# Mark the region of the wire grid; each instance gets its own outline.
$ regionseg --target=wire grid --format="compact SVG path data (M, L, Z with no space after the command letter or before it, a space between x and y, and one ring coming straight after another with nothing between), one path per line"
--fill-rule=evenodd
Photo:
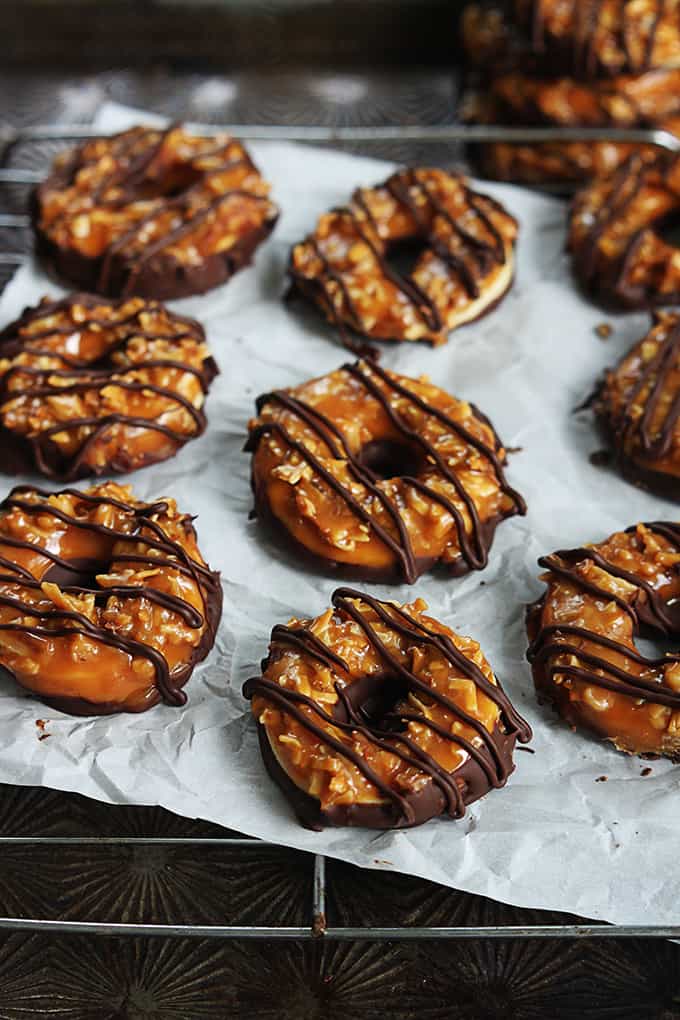
M326 857L312 854L313 880L309 924L298 926L120 923L58 920L0 916L0 930L48 933L230 939L323 940L346 941L391 941L469 939L534 939L680 938L680 926L577 924L476 926L336 926L327 923ZM282 125L230 125L203 129L211 133L221 131L245 138L326 142L331 143L388 141L392 140L426 142L535 141L556 140L610 139L652 143L668 151L680 151L680 139L664 131L652 130L603 132L584 129L567 130L488 127L472 128L453 125L370 128L329 128L312 126L293 129ZM278 845L246 837L62 837L0 836L0 847L19 846L216 846L247 848ZM54 127L40 125L20 131L0 129L0 157L26 142L70 140L95 136L98 132L81 125ZM0 165L0 184L33 185L43 179L43 173ZM31 226L28 215L0 212L0 228L21 231ZM0 250L0 266L20 266L27 258L26 253Z

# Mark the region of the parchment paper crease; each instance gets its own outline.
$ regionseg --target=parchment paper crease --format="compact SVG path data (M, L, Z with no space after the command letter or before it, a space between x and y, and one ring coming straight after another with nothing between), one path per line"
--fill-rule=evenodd
M680 770L665 762L652 763L652 775L641 777L643 763L568 729L535 701L525 654L524 605L541 593L536 558L544 552L597 539L638 520L678 517L674 506L645 494L587 460L600 443L589 417L572 413L604 366L613 362L647 326L645 316L620 316L611 339L603 343L593 330L606 316L576 293L563 252L565 208L561 202L504 186L488 186L521 220L517 283L496 312L454 335L448 345L436 351L417 345L384 348L383 365L407 374L425 373L447 390L475 402L492 418L506 445L523 448L510 459L509 479L527 498L530 513L500 526L488 569L459 580L422 578L415 587L372 587L376 595L404 600L423 595L434 615L477 639L515 702L534 727L534 755L517 753L517 769L504 790L491 793L458 823L439 819L413 831L383 834L359 830L304 831L264 771L242 686L265 652L270 626L293 615L315 615L326 606L335 582L306 573L250 523L249 458L240 451L256 394L327 372L348 359L332 333L314 314L287 307L280 300L289 245L312 228L318 213L345 200L354 186L380 181L392 167L385 163L287 144L258 144L251 147L284 212L272 240L261 248L254 266L209 295L176 303L177 309L201 318L222 371L208 398L209 429L174 459L128 477L141 498L175 495L181 508L196 515L201 548L212 566L222 571L226 606L216 648L188 685L189 703L183 711L161 706L143 715L79 720L52 712L7 684L0 688L0 781L72 790L108 802L154 804L286 845L325 853L365 867L394 869L518 905L569 911L618 923L677 923L679 902ZM0 325L56 287L32 263L19 270L0 300ZM150 117L111 104L101 111L96 126L113 131ZM39 742L36 718L47 718L49 738Z

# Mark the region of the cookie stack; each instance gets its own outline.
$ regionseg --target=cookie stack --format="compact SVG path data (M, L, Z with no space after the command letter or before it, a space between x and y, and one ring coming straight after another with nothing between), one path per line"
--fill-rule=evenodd
M462 14L461 35L470 75L462 111L466 121L513 125L606 128L662 127L680 135L680 0L507 0L507 4L469 5ZM523 144L492 143L483 146L478 154L482 172L491 177L528 183L573 183L613 171L639 146L610 141L580 142Z

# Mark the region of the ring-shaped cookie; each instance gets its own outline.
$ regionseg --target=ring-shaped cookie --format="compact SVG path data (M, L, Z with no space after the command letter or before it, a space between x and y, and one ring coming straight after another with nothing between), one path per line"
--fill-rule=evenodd
M347 576L413 583L421 573L439 564L454 576L485 567L498 522L526 510L523 499L508 483L503 470L505 451L489 420L471 404L454 398L425 379L411 379L386 371L368 358L288 390L279 390L260 396L246 449L253 453L252 478L256 513L322 569Z
M514 247L517 234L517 221L495 200L474 190L465 177L434 168L399 170L378 187L356 189L348 205L320 216L315 231L292 249L289 270L295 290L313 301L347 341L350 334L381 341L425 341L435 345L446 343L449 332L485 314L501 300L512 283L514 271ZM388 256L395 246L415 241L423 248L409 274L393 269Z
M570 215L568 243L574 272L584 288L604 303L632 308L647 308L680 302L680 252L665 240L659 231L663 223L680 212L680 157L663 154L650 161L637 154L632 156L611 176L593 181L578 192L574 198Z
M222 602L219 576L208 568L199 551L191 517L178 511L171 498L148 503L135 499L129 488L110 482L85 490L67 489L53 493L27 486L17 486L0 505L0 668L52 707L79 715L145 711L160 702L180 707L187 701L183 688L197 663L207 655L213 644Z
M383 602L357 591L341 587L332 595L332 607L315 619L295 619L274 628L261 675L246 682L244 694L251 699L265 766L292 804L303 825L318 829L325 825L360 825L375 828L412 827L440 814L461 818L467 805L505 783L512 772L514 743L531 740L531 730L510 703L476 641L460 636L424 613L428 606L420 599L411 605Z
M680 501L680 314L671 312L655 313L652 327L605 376L592 400L592 406L614 449L617 461L625 477L664 496Z
M533 51L548 67L589 79L622 74L640 74L655 68L677 67L680 63L680 0L514 0L514 14L518 26L526 31Z
M114 297L136 295L165 301L207 291L224 282L249 262L257 246L273 229L279 212L268 196L269 188L241 143L225 135L207 137L190 135L179 125L164 129L136 127L118 135L90 140L58 156L47 179L34 192L33 217L37 253L59 277L84 290Z
M546 570L547 592L528 611L527 626L531 644L528 654L538 695L550 701L570 726L583 727L612 742L618 749L632 753L662 755L675 759L680 758L680 655L671 654L649 659L636 648L635 639L641 631L667 637L680 637L680 573L680 524L656 521L615 533L603 542L571 550L561 550L538 561Z
M206 393L217 372L200 323L140 298L112 301L85 294L74 294L57 301L42 301L0 332L0 469L10 473L37 471L51 478L66 480L105 473L127 472L173 456L184 443L202 434L207 424L203 407Z

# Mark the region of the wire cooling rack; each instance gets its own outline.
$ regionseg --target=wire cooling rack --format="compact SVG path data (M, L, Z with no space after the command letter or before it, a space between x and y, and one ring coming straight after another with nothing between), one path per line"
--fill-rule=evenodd
M169 924L123 922L76 921L0 916L0 930L48 933L230 939L369 941L512 939L516 940L637 938L680 939L680 926L581 924L473 926L334 926L326 921L327 888L325 856L308 853L313 881L308 924L296 926ZM400 142L447 143L578 141L615 141L652 144L670 152L680 152L680 139L664 130L653 129L627 130L528 128L459 125L360 127L241 125L188 125L192 130L211 134L223 132L249 140L280 140L336 144ZM240 837L60 837L0 836L0 847L33 846L71 847L96 846L159 846L206 847L242 848L246 854L249 848L277 845L263 841ZM23 143L56 142L94 137L100 133L85 125L36 126L18 131L0 126L0 164ZM0 185L32 185L42 180L44 173L0 165ZM0 212L0 229L23 231L31 225L28 215ZM28 256L20 250L0 250L0 266L19 266Z

